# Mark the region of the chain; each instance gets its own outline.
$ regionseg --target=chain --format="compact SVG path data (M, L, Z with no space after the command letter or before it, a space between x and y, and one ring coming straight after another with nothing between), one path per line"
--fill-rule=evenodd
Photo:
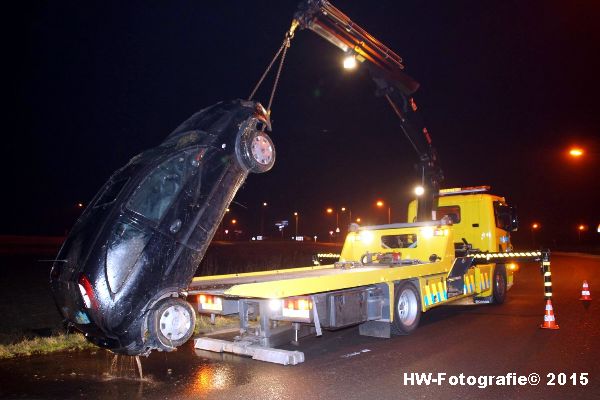
M287 51L291 44L291 39L293 38L295 29L298 25L298 22L294 20L290 29L285 35L284 41L267 67L249 96L248 100L252 100L256 93L273 66L277 58L281 57L275 78L272 89L267 108L267 112L270 113L271 107L278 84L285 59Z
M279 56L286 46L285 40L284 42L275 55L269 64L261 77L254 88L249 97L248 100L252 100L256 92L260 86L263 82L266 76Z
M276 75L268 104L267 108L267 112L270 114L272 104L277 87L280 78L281 72L288 48L290 47L290 38L286 33L286 37L283 44L283 50L281 58Z

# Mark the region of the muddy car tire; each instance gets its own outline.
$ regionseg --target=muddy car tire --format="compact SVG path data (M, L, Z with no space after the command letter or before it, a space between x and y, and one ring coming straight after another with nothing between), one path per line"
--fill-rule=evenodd
M196 320L196 314L191 304L180 298L168 298L161 301L151 312L149 316L149 329L151 336L156 342L157 347L161 350L166 351L172 351L186 342L190 339L194 332Z
M238 138L236 145L236 151L239 160L245 169L253 173L263 173L268 171L273 167L275 160L275 148L273 142L267 133L256 129L252 127L248 127Z

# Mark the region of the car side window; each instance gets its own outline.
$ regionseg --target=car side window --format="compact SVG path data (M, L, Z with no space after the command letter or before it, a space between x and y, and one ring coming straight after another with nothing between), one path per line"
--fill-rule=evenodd
M159 222L171 205L188 179L192 176L197 174L200 167L199 153L198 149L192 149L181 153L167 160L154 169L142 182L133 194L127 205L130 210L134 211L155 222Z

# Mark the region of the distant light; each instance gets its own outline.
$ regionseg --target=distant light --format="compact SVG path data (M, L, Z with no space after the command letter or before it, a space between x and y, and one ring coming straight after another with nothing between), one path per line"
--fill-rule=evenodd
M230 212L230 209L228 208L226 208L226 212Z
M228 234L229 232L229 230L227 229L225 229L225 234Z
M236 219L232 219L231 222L232 224L236 224L237 222L237 220Z
M572 148L569 152L569 154L573 157L581 157L583 154L584 153L582 149L580 148Z
M298 212L294 212L294 216L298 216Z
M533 223L532 225L532 229L537 229L541 226L537 223Z
M80 203L77 204L77 207L82 208L84 207L84 204L80 202Z
M414 190L415 194L418 196L420 196L424 194L425 190L423 186L416 186Z
M263 202L262 206L263 205L265 207L268 205L267 202Z
M377 208L378 207L382 207L384 206L384 202L380 200L379 199L376 203Z
M344 69L355 69L357 65L356 59L355 55L350 55L346 57L345 57L343 61L343 65Z
M361 218L356 218L356 222L359 223L361 222Z
M328 208L327 207L326 212L329 214L333 213L333 209L332 208Z
M600 223L597 228L597 232L600 233Z
M341 209L342 212L345 212L346 210L345 206L344 208L343 206Z
M338 227L336 227L336 233L340 233L340 228Z
M329 231L329 235L332 236L334 232L333 231Z
M586 226L582 224L583 225L579 225L578 228L579 231L582 231L586 229Z

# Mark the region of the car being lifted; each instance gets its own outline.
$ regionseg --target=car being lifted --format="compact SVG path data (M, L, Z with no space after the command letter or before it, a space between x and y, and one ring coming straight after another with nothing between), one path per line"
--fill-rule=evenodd
M85 210L66 239L51 270L51 286L58 308L67 322L84 333L90 341L118 353L133 355L146 354L153 349L169 351L186 342L194 332L196 311L185 300L186 290L232 199L250 172L260 173L270 170L275 160L274 144L264 130L271 128L268 113L258 102L237 100L220 103L199 111L182 124L159 145L132 158L127 165L115 172Z

